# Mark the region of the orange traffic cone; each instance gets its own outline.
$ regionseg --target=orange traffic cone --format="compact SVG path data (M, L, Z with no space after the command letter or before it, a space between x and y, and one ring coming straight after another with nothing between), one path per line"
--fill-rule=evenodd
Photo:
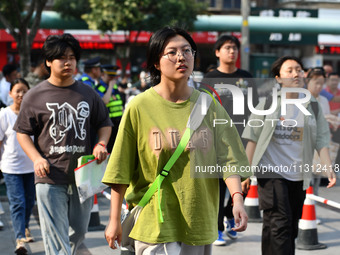
M244 202L244 206L246 211L248 215L248 222L262 222L262 220L259 208L258 194L257 181L256 177L254 176L250 178L251 180L250 188Z
M105 226L100 223L99 210L98 202L96 193L94 196L94 203L93 207L91 211L90 220L88 228L88 231L93 231L104 230L105 228Z
M297 243L296 248L303 250L309 250L324 249L328 247L326 245L318 242L317 226L314 201L307 197L306 196L303 207L302 216L299 222L299 227L298 232ZM308 194L313 194L313 189L310 185L306 192Z

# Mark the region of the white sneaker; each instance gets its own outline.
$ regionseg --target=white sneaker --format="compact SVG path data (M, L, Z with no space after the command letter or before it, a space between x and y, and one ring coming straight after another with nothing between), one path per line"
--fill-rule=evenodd
M227 225L226 230L226 234L230 239L234 240L238 238L238 235L236 231L232 230L233 227L235 227L235 222L233 217L231 220L228 220L224 223Z
M4 226L3 222L0 220L0 230L2 230Z
M226 240L223 239L223 233L222 231L218 231L218 239L213 242L213 245L218 246L222 246L226 245Z

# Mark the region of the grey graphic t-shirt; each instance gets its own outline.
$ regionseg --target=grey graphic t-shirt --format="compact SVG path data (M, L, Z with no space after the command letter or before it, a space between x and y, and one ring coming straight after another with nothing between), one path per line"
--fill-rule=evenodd
M90 128L96 130L105 126L112 126L107 109L101 98L97 95L93 89L79 81L67 87L58 87L53 85L46 80L29 91L24 97L19 115L14 127L14 131L34 136L34 142L36 147L42 156L48 160L50 165L50 174L45 178L35 177L35 183L65 184L74 183L74 170L77 165L77 160L80 156L91 154L91 135Z
M287 105L287 114L280 117L280 121L277 122L272 138L259 164L262 168L266 168L266 172L274 172L291 181L302 181L303 179L302 165L303 161L302 162L303 154L302 156L303 149L302 145L304 129L304 114L294 105Z

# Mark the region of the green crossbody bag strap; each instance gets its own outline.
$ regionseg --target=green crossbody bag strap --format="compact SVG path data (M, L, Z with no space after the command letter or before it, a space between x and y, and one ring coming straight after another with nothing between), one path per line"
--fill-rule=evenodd
M190 114L186 129L175 151L172 155L163 169L149 188L142 198L138 204L138 206L144 207L148 203L152 196L157 190L159 191L162 183L166 176L168 176L169 172L172 167L184 150L190 139L195 130L199 127L203 120L205 115L201 110L202 106L206 107L205 111L208 109L212 100L210 97L207 97L207 94L201 93ZM164 221L162 215L160 201L161 201L160 196L160 192L158 192L158 208L159 221L162 222Z
M179 144L176 149L161 172L157 177L156 179L146 192L141 200L138 205L143 207L147 204L151 197L157 189L158 187L157 183L161 183L164 179L169 173L169 171L174 164L177 160L178 158L184 150L191 136L189 127L187 128L181 139Z

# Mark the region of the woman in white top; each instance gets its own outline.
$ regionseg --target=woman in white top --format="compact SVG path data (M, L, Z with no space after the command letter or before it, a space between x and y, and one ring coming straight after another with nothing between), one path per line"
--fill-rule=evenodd
M306 85L307 83L307 88L315 98L316 98L320 105L325 118L330 125L334 133L338 127L340 120L337 116L331 114L330 109L329 103L326 97L320 95L320 91L321 92L326 79L326 75L324 70L321 66L310 69L310 70L307 76ZM322 174L315 173L314 176L313 190L315 195L318 195L318 191ZM331 142L329 148L330 146L330 154L333 165L338 149L338 145L335 142ZM314 166L317 167L321 162L317 152L315 152L314 159Z
M246 149L249 161L254 166L258 166L261 171L255 172L258 180L259 207L263 212L262 241L262 255L295 255L295 239L298 233L298 222L301 217L305 194L305 190L310 186L313 154L316 149L329 173L329 180L328 189L336 184L336 177L331 167L331 163L328 152L328 146L330 137L328 124L324 118L321 108L317 113L313 108L313 104L320 108L314 97L305 106L311 115L304 115L300 109L292 104L287 104L285 113L281 111L283 107L280 99L274 112L261 118L268 120L261 126L246 126L242 137L249 140ZM282 88L277 97L297 101L302 95L295 90L304 86L302 61L294 56L282 56L272 64L272 73L276 80ZM260 102L256 108L261 110L265 109L265 102ZM252 114L249 119L254 120L262 117L258 115Z
M9 94L13 100L13 104L1 110L0 115L0 143L2 155L1 166L5 181L10 208L10 211L17 245L15 253L20 254L26 254L27 251L23 242L31 242L33 239L28 229L30 216L35 202L34 169L32 161L28 158L17 141L16 133L13 129L13 126L16 121L20 108L23 97L29 88L28 82L21 78L17 78L11 85Z
M326 79L325 73L322 67L317 67L310 69L306 78L307 89L310 91L313 96L317 99L321 106L324 115L330 114L330 109L329 104L327 98L321 95L320 94Z

